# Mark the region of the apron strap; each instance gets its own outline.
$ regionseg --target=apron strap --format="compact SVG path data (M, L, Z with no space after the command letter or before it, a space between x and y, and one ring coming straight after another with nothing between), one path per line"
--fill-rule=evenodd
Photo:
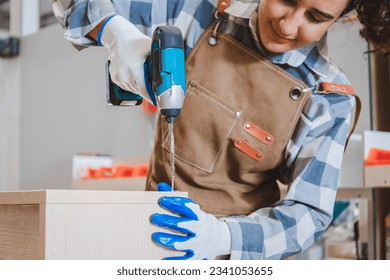
M217 9L217 13L221 15L226 15L225 13L225 9L229 7L231 3L231 0L219 0L218 3Z
M355 97L356 103L355 116L354 118L352 127L348 136L347 139L345 147L346 148L350 137L354 131L356 127L360 115L361 109L361 101L360 97L356 94L355 90L351 85L334 83L328 82L321 82L319 86L319 88L318 92L321 94L337 93L345 95L350 95Z
M216 22L215 22L212 34L210 35L208 39L208 43L213 46L217 45L219 40L218 35L218 30L222 21L224 21L228 18L228 14L224 12L231 4L231 0L219 0L218 2L217 9L215 12L215 16Z

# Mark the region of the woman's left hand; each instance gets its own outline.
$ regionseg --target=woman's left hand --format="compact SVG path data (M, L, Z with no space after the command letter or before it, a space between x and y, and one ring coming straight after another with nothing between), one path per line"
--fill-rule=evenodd
M173 197L165 196L160 198L159 203L161 207L174 213L176 215L171 215L155 213L151 217L151 222L157 226L174 230L176 233L156 232L152 234L152 240L163 246L176 250L185 252L185 255L181 256L164 258L167 259L214 259L219 255L226 255L230 253L231 239L230 231L226 223L217 219L216 217L201 210L199 205L190 199L183 197ZM162 183L158 190L169 189L167 184Z

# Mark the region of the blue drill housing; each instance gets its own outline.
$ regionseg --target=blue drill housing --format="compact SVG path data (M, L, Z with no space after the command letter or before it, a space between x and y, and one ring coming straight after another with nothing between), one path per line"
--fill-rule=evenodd
M183 49L173 48L169 48L161 50L161 73L160 71L161 79L161 84L157 85L156 95L158 96L163 93L174 85L180 85L184 93L186 92L186 78L185 71L177 71L185 68L185 58Z

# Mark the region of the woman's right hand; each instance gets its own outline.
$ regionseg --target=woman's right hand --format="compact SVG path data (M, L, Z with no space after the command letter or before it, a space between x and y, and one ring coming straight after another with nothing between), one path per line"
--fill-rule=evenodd
M115 84L123 89L142 96L145 99L150 102L150 98L145 84L144 67L144 63L146 59L150 54L151 50L151 38L145 35L136 28L135 26L120 15L114 15L103 28L100 40L102 45L108 49L109 53L108 59L110 60L109 72L112 80Z

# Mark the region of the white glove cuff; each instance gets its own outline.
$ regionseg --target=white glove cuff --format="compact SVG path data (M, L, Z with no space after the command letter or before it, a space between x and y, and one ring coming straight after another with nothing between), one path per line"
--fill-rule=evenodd
M144 64L145 60L150 53L151 47L151 38L145 35L135 27L135 26L120 15L114 15L105 25L102 31L101 40L102 45L108 49L109 53L108 58L111 62L109 71L110 71L112 81L117 85L123 89L140 95L150 102L150 98L145 83Z
M231 235L230 230L226 222L225 222L221 220L218 221L219 233L220 233L219 237L220 242L218 243L217 254L218 255L226 255L230 254L231 250Z
M150 38L137 29L134 25L123 17L119 15L115 15L114 17L110 19L108 23L105 26L101 38L101 42L103 46L109 49L118 36L119 33L124 32L126 37L130 40L139 41L146 40L150 41Z

